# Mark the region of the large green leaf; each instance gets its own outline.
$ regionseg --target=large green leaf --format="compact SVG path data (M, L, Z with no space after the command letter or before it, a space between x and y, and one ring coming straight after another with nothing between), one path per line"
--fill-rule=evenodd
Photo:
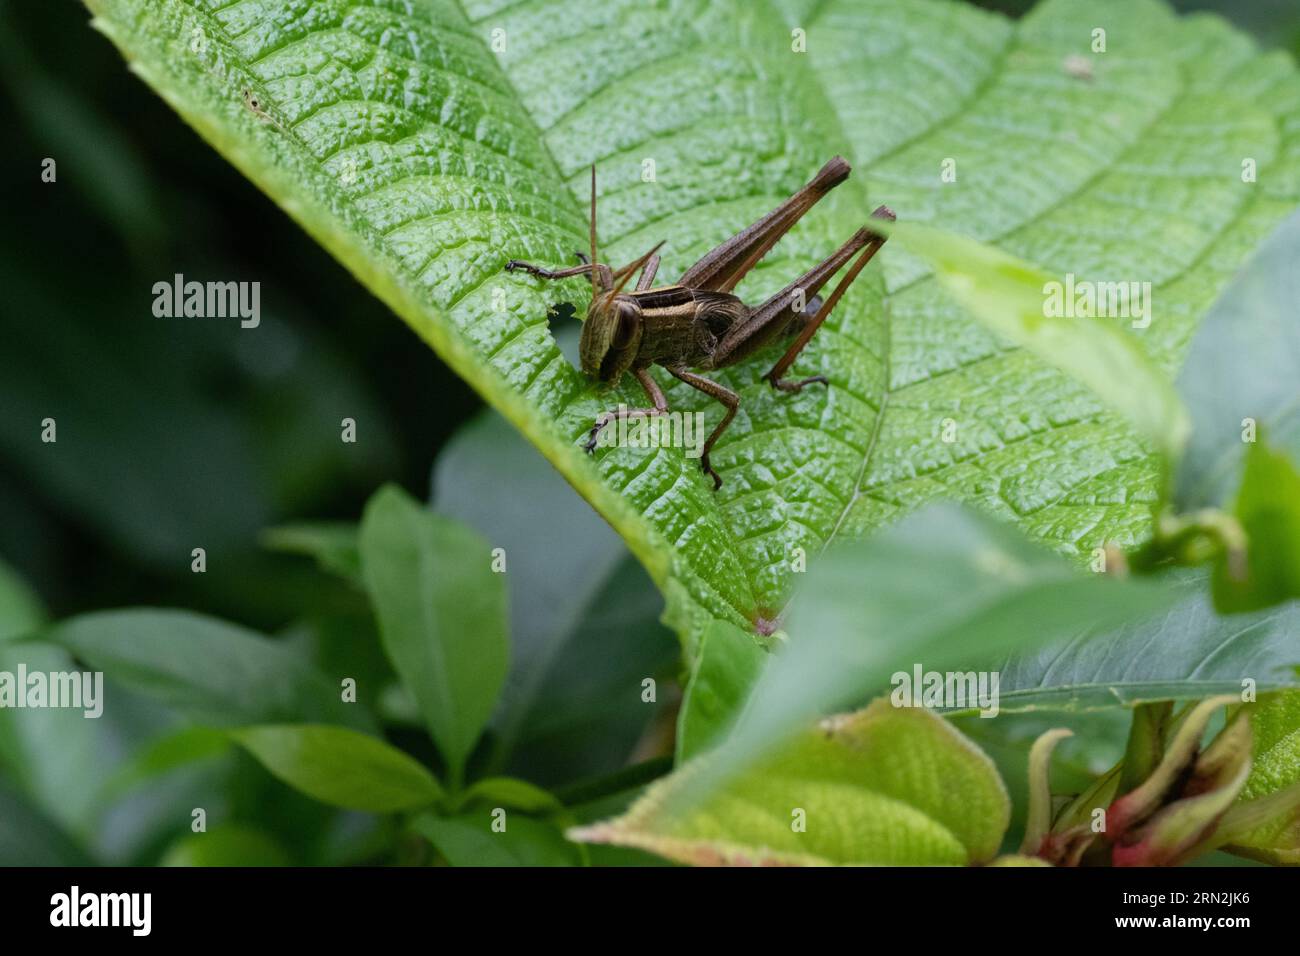
M995 671L1000 656L1075 636L1083 627L1104 627L1166 609L1178 597L1166 585L1120 580L1084 571L995 521L951 505L931 505L872 539L838 548L810 572L792 610L789 640L758 665L748 658L720 670L759 671L748 694L719 694L721 706L699 709L691 698L718 681L699 681L689 690L681 735L685 747L718 742L721 731L728 731L716 769L719 776L737 772L798 727L822 715L850 708L889 691L897 673ZM714 627L704 645L699 673L711 671L710 657L719 650L732 659L745 653L740 645L748 636ZM994 689L1000 703L1006 688Z
M1087 710L1162 700L1196 700L1220 694L1240 693L1245 679L1253 680L1262 691L1300 685L1300 649L1294 636L1300 631L1300 604L1292 602L1250 614L1217 615L1207 587L1208 575L1196 571L1168 577L1162 584L1168 593L1168 606L1155 613L1140 613L1113 627L1094 620L1043 648L1012 654L995 664L1001 675L1002 707L1007 710Z
M1014 531L945 506L929 506L875 539L833 552L812 571L793 608L788 645L769 655L747 634L719 622L707 632L680 718L679 755L697 754L735 724L742 741L729 741L739 763L797 723L888 691L891 676L920 664L925 671L981 670L997 673L999 711L1090 711L1159 700L1197 700L1217 694L1240 692L1247 677L1262 691L1298 686L1300 604L1293 602L1249 614L1222 616L1215 613L1204 572L1184 572L1150 580L1124 581L1085 572L1021 539Z
M439 456L433 478L433 502L438 511L471 525L504 552L510 598L510 672L490 728L494 735L493 764L540 782L564 782L620 768L650 721L668 714L675 697L666 686L652 701L644 700L643 680L670 677L679 649L670 632L657 621L664 602L618 537L501 417L488 412L461 429Z
M1300 693L1269 694L1249 709L1253 738L1252 764L1249 776L1238 798L1238 805L1280 794L1300 785ZM1249 832L1237 835L1233 841L1233 851L1274 863L1300 864L1300 812L1293 804L1287 811L1259 824Z
M831 387L777 396L760 379L768 354L718 377L742 395L742 411L712 457L727 481L718 494L679 449L613 448L589 460L578 447L595 414L634 392L598 395L560 354L546 326L547 308L560 299L586 304L581 280L557 287L501 270L507 258L566 263L583 244L586 166L600 164L602 250L623 262L665 238L663 277L673 279L708 248L774 205L838 151L858 169L739 289L750 301L768 293L849 236L877 201L888 201L904 219L967 232L1060 275L1153 282L1156 317L1137 337L1160 368L1172 371L1198 318L1251 247L1295 202L1300 185L1300 82L1284 56L1264 56L1217 18L1178 19L1156 0L1049 0L1019 23L938 0L660 0L522 0L437 0L405 5L256 0L87 0L103 30L150 85L375 291L533 443L624 537L672 602L675 625L693 636L709 616L748 626L772 620L788 600L794 548L814 555L836 537L857 537L931 498L958 497L1004 517L1064 550L1086 553L1108 539L1127 545L1146 536L1161 465L1151 449L1080 384L983 330L946 297L918 259L892 249L860 279L795 369L828 376ZM713 403L675 382L667 393L676 408L719 414ZM1257 163L1258 182L1242 182L1243 159ZM1094 28L1106 30L1106 53L1092 53ZM944 160L956 160L957 181L941 181Z
M343 703L340 683L321 674L291 648L233 624L189 612L148 609L131 609L84 614L56 624L43 636L127 688L164 703L198 723L225 726L295 719L346 724L361 729L373 728L373 719L364 705Z
M895 708L882 699L860 713L832 718L807 731L696 806L679 802L714 755L703 756L652 787L622 818L570 832L573 839L643 848L679 861L700 864L762 865L840 863L897 865L962 864L989 861L997 851L1009 820L1010 802L991 760L944 721L925 710Z
M376 493L366 507L359 538L363 578L375 610L385 651L404 685L418 703L427 726L447 763L452 785L460 784L464 765L491 714L507 672L508 652L506 597L502 574L493 572L493 559L484 540L463 525L434 514L395 486L387 486Z
M88 719L86 708L30 708L0 707L0 775L4 776L71 835L90 838L90 829L102 781L121 757L124 746L116 707L106 698L117 689L111 686L101 688L95 703L100 716ZM0 671L13 679L22 667L29 674L71 673L84 670L61 648L30 641L0 643ZM93 682L87 684L87 692L93 693Z
M1266 437L1271 445L1300 459L1300 324L1296 320L1296 306L1300 299L1300 211L1293 214L1257 251L1211 309L1191 345L1178 382L1194 418L1193 438L1179 476L1177 504L1184 509L1225 505L1236 488L1250 444Z

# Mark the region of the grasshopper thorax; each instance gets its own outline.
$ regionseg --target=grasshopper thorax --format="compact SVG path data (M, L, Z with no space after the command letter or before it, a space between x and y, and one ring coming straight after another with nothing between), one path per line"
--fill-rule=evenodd
M643 332L643 321L640 306L633 296L617 293L604 293L593 297L582 331L580 341L580 360L583 372L604 384L616 384L624 373L631 369L639 351Z

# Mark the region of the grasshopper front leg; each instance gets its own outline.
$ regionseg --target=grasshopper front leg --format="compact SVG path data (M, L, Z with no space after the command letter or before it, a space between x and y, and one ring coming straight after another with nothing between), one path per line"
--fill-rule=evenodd
M605 412L600 415L589 432L583 448L589 453L594 453L600 432L611 423L620 419L661 416L668 411L666 397L645 368L633 372L652 403L652 407L648 408L632 409L622 408Z
M539 266L520 260L509 260L504 267L507 272L521 271L539 278L550 280L557 280L589 274L593 271L593 267L580 252L578 256L584 260L581 265L554 270ZM603 290L610 290L613 286L612 271L608 265L599 263L594 266L598 283Z

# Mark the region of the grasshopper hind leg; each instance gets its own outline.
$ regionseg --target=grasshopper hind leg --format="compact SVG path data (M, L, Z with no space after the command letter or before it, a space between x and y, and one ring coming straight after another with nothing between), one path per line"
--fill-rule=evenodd
M860 273L884 244L885 237L866 230L861 230L867 237L860 254L826 300L813 308L813 301L809 301L802 314L795 319L801 325L796 338L783 356L763 377L775 389L795 394L811 383L829 384L825 376L814 376L797 381L788 380L783 377L795 360ZM873 213L874 218L891 221L896 217L888 207L882 206ZM857 243L852 240L844 248L848 249ZM809 310L814 313L807 317ZM835 257L826 262L831 263Z
M823 305L822 296L816 295L807 301L805 308L792 319L783 333L784 339L802 334L816 319ZM797 381L791 381L779 378L774 381L768 379L775 389L796 394L808 385L817 384L829 385L829 381L825 376L817 375Z

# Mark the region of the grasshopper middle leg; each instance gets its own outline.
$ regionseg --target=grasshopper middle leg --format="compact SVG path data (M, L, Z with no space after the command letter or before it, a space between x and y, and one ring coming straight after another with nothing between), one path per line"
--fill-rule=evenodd
M667 366L669 373L680 380L719 401L726 409L725 415L704 443L700 460L702 470L714 481L714 492L721 487L722 479L710 463L710 453L716 441L733 420L740 403L740 395L716 382L692 372L681 366Z

